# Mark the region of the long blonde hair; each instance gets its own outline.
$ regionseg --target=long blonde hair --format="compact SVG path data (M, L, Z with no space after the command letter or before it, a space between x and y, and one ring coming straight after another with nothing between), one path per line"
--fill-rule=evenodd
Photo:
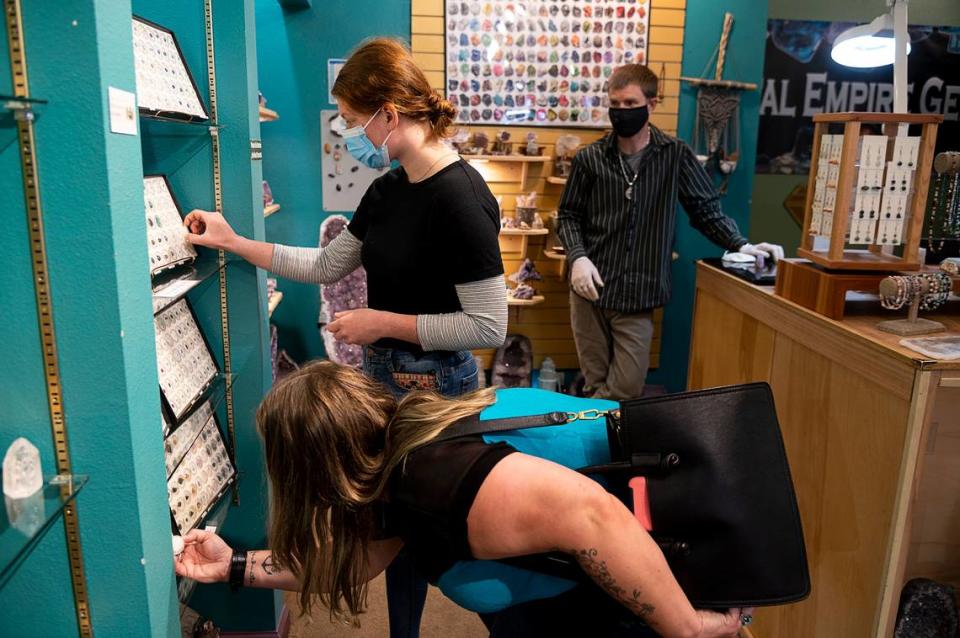
M411 451L426 444L452 423L478 412L494 402L493 390L483 390L452 399L428 392L410 393L398 401L382 386L355 369L320 360L306 365L283 380L267 394L257 411L258 430L264 441L267 469L271 486L270 541L275 562L297 574L302 584L299 601L305 613L316 599L329 608L331 618L355 620L366 606L366 568L368 547L378 526L372 504L382 497L391 475Z

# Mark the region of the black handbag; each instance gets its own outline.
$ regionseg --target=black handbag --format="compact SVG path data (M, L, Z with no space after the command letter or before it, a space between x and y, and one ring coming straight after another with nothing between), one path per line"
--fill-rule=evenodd
M623 401L619 409L606 414L611 463L579 469L586 474L605 474L608 489L632 509L634 496L627 483L636 476L645 477L654 539L659 543L678 582L697 608L722 608L784 604L801 600L809 595L810 582L801 522L771 391L765 382ZM480 421L478 416L452 425L437 439L567 423L573 415L557 412L543 415ZM559 555L508 559L513 564L554 574L575 563Z

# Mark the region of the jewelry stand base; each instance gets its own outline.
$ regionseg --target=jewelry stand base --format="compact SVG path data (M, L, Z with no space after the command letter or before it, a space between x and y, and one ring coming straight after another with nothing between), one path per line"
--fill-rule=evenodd
M877 324L877 329L901 336L909 336L934 333L938 332L945 331L945 326L938 322L919 318L913 321L906 319L885 321Z
M846 293L852 291L878 293L880 281L890 273L873 272L829 271L806 260L784 259L778 262L775 294L824 316L837 320L842 320L844 316Z

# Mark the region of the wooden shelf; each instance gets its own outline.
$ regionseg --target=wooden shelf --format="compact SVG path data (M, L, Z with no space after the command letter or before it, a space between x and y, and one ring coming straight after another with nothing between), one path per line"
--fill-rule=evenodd
M279 119L279 114L275 111L267 108L263 106L259 106L259 122L266 122L275 121Z
M513 236L537 236L550 234L548 229L529 229L509 228L505 228L500 231L500 235Z
M560 185L564 185L568 182L566 177L549 176L545 178L547 183Z
M552 161L552 157L547 155L539 156L530 156L514 154L508 155L473 155L465 154L460 156L468 162L474 160L489 161L512 162L523 162L527 163L536 162L547 162Z
M275 290L273 294L268 298L268 316L271 317L273 313L282 300L283 298L283 294L281 291Z
M545 301L545 297L542 295L536 295L531 299L516 299L509 295L508 292L507 299L508 306L532 306L537 305Z
M273 214L279 211L281 207L279 204L274 203L264 208L264 217L268 217Z
M566 260L566 255L563 253L548 249L544 249L543 252L544 256L549 259L558 260L562 261Z

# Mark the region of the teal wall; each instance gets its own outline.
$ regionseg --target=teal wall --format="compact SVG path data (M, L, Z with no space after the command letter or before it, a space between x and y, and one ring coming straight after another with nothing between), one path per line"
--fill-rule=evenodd
M796 185L806 185L807 176L757 175L754 184L750 239L754 241L771 241L783 244L789 256L794 255L801 238L800 226L792 219L783 206L783 202ZM812 0L805 2L796 2L792 0L771 0L769 14L770 19L820 20L835 21L868 22L886 10L885 0L874 0L854 2L837 2L833 0ZM909 20L910 24L960 26L960 0L924 0L909 3Z
M50 101L37 120L36 137L52 291L70 447L75 471L91 475L91 482L77 500L92 619L101 635L170 635L177 622L173 582L162 446L157 417L159 407L155 366L142 363L155 360L145 242L145 238L139 138L108 134L106 86L134 90L128 3L111 1L53 3L32 0L23 4L31 92ZM37 324L33 312L30 266L24 258L26 238L18 171L2 172L3 189L16 203L14 250L21 257L5 272L22 303L16 313L3 321L4 328L21 336L3 340L3 348L20 351L13 360L30 358L23 371L5 365L2 386L25 399L14 413L3 414L0 445L23 433L44 449L45 471L55 472L45 401L38 377ZM75 636L70 581L66 572L62 524L58 525L0 593L5 635ZM16 145L4 146L3 155L17 152Z
M142 184L144 170L168 172L183 206L213 207L210 142L202 127L141 122L140 136L125 136L109 133L107 86L134 91L130 17L132 11L175 30L198 84L206 96L202 0L119 0L24 0L24 25L31 93L51 103L40 108L35 131L68 434L74 471L91 476L77 503L93 630L100 636L180 636L159 412ZM0 278L4 301L0 316L0 356L7 364L0 368L0 451L17 436L28 436L41 450L45 472L56 471L44 388L15 130L10 115L0 114L0 190L7 216L3 239L9 258ZM264 276L246 264L228 268L230 323L234 361L238 467L242 474L239 507L232 508L222 531L230 543L251 547L265 544L266 487L263 481L262 453L253 422L254 409L270 382ZM218 72L225 211L232 224L247 235L263 239L259 165L250 161L250 139L260 136L256 113L256 67L252 0L214 0ZM76 628L62 523L56 525L0 591L0 636L76 636ZM280 606L271 592L258 591L227 599L224 588L200 588L192 604L227 628L274 629ZM190 296L202 326L222 364L217 285L204 285ZM9 63L3 46L0 90L10 93Z
M263 174L282 209L265 221L268 241L293 245L317 246L319 225L327 213L322 208L320 134L320 110L334 108L328 101L327 58L345 57L365 38L381 35L410 38L410 0L326 0L306 9L282 9L276 0L256 0L257 51L260 89L268 101L268 107L279 112L280 120L262 124L263 148ZM317 286L282 280L277 283L285 298L272 317L280 330L280 345L300 361L325 354L316 326L319 309Z
M763 65L767 14L766 4L755 0L731 0L721 3L710 0L688 0L685 24L682 75L697 77L701 75L719 39L725 11L733 13L735 20L727 51L724 78L760 83ZM678 212L679 220L675 248L680 256L673 266L673 299L665 308L660 367L649 375L648 383L665 385L671 392L685 389L695 281L695 261L706 256L718 256L723 252L689 226L685 213ZM741 99L741 159L728 184L728 191L721 201L724 212L736 220L743 234L747 235L750 228L750 198L753 183L759 102L759 92L744 92ZM681 90L678 136L691 142L696 108L694 89L684 84Z

